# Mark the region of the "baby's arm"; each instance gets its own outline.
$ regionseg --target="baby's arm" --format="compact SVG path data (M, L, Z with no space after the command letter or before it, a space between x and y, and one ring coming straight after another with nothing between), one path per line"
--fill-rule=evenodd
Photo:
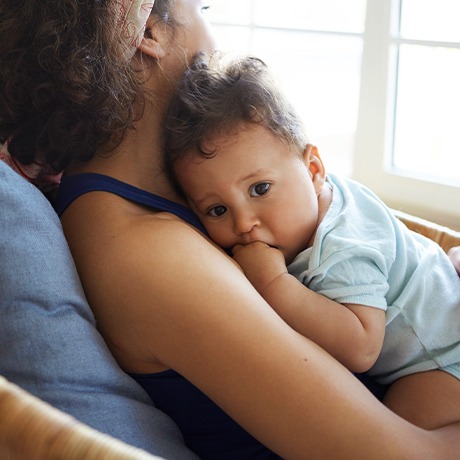
M278 314L295 330L318 344L353 372L365 372L374 364L381 351L385 330L385 314L383 310L355 304L343 305L314 292L288 273L283 254L277 249L260 242L256 242L245 246L236 246L233 251L235 259L239 264L252 284Z

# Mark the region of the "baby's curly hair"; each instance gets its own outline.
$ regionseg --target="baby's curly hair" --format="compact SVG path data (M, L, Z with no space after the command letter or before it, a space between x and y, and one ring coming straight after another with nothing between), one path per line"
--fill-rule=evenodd
M8 148L12 156L25 165L36 161L45 162L58 171L64 169L75 160L85 161L93 157L96 151L109 151L117 145L136 119L142 115L144 95L142 82L129 63L120 59L120 48L114 25L116 20L114 0L2 0L0 4L0 143L8 142ZM172 0L156 0L154 12L161 18L166 17Z
M223 53L214 53L210 58L199 53L184 75L174 94L164 120L165 136L165 152L164 165L166 172L178 191L182 191L174 174L174 164L185 156L198 154L206 158L215 155L220 134L229 137L243 122L260 124L274 133L277 138L285 142L301 154L309 142L301 119L293 107L279 89L275 80L262 60L251 56L246 56L233 59Z

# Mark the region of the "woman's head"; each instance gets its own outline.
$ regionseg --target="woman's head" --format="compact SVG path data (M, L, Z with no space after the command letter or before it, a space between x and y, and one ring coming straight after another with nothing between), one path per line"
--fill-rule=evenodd
M165 140L166 160L166 169L174 181L174 163L185 155L198 153L206 157L214 155L219 147L219 139L228 139L230 133L236 130L243 123L257 123L268 129L280 140L284 141L294 150L302 154L308 142L302 121L286 98L283 96L263 61L254 57L246 57L230 60L224 56L216 54L209 59L200 55L186 72L174 95L165 120L166 136Z
M144 85L142 74L132 64L126 43L133 25L130 19L126 20L128 13L146 18L151 10L158 21L164 21L172 28L171 10L174 0L156 0L152 8L152 2L121 0L2 0L0 7L0 142L8 141L10 153L21 163L27 164L37 160L46 162L58 170L66 167L75 160L87 160L100 150L110 151L120 141L136 119L143 113ZM133 44L141 39L133 34ZM139 11L127 8L132 3Z
M146 26L147 20L150 14L155 14L165 22L170 22L172 6L174 0L161 0L154 4L154 1L138 0L115 0L114 5L116 29L120 40L121 50L124 58L128 59L132 58L141 43Z

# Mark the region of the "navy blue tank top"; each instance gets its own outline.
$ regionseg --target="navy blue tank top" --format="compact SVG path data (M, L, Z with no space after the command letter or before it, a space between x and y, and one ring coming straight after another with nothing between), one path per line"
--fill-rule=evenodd
M112 193L128 200L151 208L156 210L169 212L176 215L205 233L206 231L197 217L189 208L123 182L108 176L94 173L85 173L71 176L63 176L60 184L56 201L54 206L57 213L60 217L65 210L75 199L84 194L95 191L103 191Z
M282 458L269 450L248 433L215 404L201 391L175 371L169 370L164 372L149 374L130 374L144 389L157 407L173 419L183 434L186 445L203 460L278 460ZM63 176L54 208L60 216L78 196L94 191L106 191L153 209L173 213L203 231L205 231L194 213L188 208L104 175L88 173L71 176Z

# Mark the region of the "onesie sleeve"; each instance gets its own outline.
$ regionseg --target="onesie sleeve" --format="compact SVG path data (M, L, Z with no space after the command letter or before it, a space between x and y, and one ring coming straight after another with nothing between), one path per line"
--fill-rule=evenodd
M304 281L307 286L316 292L342 304L349 303L364 305L386 310L387 304L385 297L389 289L388 278L388 261L377 249L364 246L356 246L332 254L315 269L311 271Z
M297 256L288 268L289 272L310 289L339 303L352 303L387 310L387 295L394 282L400 282L397 278L401 270L394 270L397 254L405 251L398 238L398 227L390 211L375 195L358 183L331 176L333 187L333 200L326 214L317 230L313 245Z

